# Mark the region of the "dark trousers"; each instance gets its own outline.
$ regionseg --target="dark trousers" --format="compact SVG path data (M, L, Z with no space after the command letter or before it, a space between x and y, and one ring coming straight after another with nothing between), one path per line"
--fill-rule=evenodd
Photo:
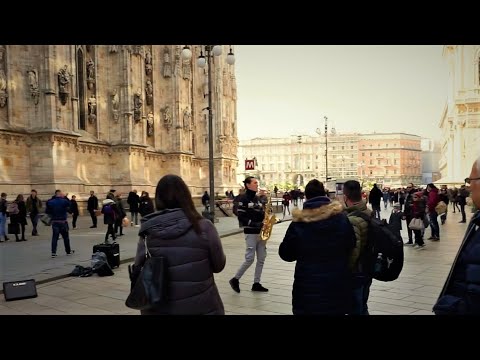
M90 215L92 220L93 226L97 226L97 216L95 214L95 210L89 210Z
M413 230L413 232L415 235L415 243L419 245L424 245L424 242L422 234L422 230Z
M69 229L68 224L65 220L65 222L61 222L57 223L52 222L52 241L51 248L52 254L56 254L57 248L57 244L59 237L60 233L61 234L63 239L66 253L68 254L71 252L69 236Z
M21 239L24 240L25 240L25 224L23 223L19 223L19 225L21 232ZM15 234L16 240L19 241L20 241L19 236L18 238L18 234Z
M460 204L460 209L462 216L462 221L465 222L466 222L466 221L465 205L464 204Z
M354 282L353 291L353 306L350 315L369 315L368 308L368 301L370 289L372 282L372 278L366 275L362 275L356 274L358 275L354 275L353 284Z
M440 233L438 221L438 213L435 211L430 211L429 213L430 225L431 229L432 237L436 237L438 238L440 237Z
M72 217L72 226L75 230L76 226L77 219L79 215L77 214L73 214Z
M123 227L121 223L119 224L120 223L115 223L114 230L115 234L117 234L119 230L119 235L123 235Z
M413 230L408 226L413 218L414 217L408 216L406 216L407 231L408 237L408 241L409 243L413 243Z
M114 225L112 224L108 224L107 232L105 236L105 242L109 241L108 240L108 236L111 235L113 240L117 239L116 238L116 234L114 230Z
M374 217L378 218L379 220L381 219L380 212L381 211L380 208L380 204L375 204L377 205L372 204L372 208L374 215Z
M132 224L134 221L135 225L138 225L138 211L131 211L131 220Z
M32 212L31 211L30 216L32 223L33 228L32 231L32 235L36 235L38 234L37 230L38 218L38 213L34 213Z

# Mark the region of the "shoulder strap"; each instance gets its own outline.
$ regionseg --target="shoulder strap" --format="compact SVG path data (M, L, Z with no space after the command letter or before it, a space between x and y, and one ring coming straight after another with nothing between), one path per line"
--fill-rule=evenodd
M148 249L147 244L147 236L145 233L143 237L145 249L145 259L147 259L151 257L151 255Z
M370 216L359 210L357 210L349 214L352 216L360 217L361 218L369 223L371 220L371 216Z

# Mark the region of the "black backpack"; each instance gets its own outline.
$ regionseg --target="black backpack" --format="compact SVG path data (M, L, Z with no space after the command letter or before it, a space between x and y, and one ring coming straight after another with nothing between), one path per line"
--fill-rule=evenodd
M397 237L391 230L385 220L382 221L376 218L373 218L362 212L355 211L351 216L358 216L368 222L368 234L366 247L359 260L362 265L365 272L377 280L386 282L396 280L401 272L403 267L404 257L404 245L402 239Z

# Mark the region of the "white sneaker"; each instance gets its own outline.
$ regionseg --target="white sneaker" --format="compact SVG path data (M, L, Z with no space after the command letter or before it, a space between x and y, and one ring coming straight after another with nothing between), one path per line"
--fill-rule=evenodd
M415 247L415 249L419 247L419 246L416 242L413 246L414 249Z
M424 244L422 245L420 245L415 248L418 250L420 250L425 249L426 245Z

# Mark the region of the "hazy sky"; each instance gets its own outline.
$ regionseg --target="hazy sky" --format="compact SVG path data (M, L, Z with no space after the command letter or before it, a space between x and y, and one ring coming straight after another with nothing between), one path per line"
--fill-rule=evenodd
M316 128L324 128L324 116L328 116L329 126L334 124L338 132L352 131L365 132L406 132L436 139L440 139L439 121L447 98L447 71L442 55L442 46L343 46L323 46L317 45L295 46L257 46L237 45L235 49L236 60L238 131L239 140L257 137L284 137L297 134L315 135Z

